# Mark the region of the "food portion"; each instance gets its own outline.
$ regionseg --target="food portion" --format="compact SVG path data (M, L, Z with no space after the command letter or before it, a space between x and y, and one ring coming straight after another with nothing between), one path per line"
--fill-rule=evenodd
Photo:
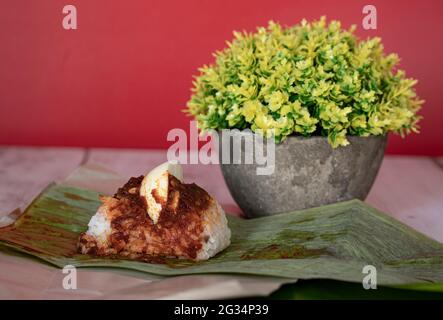
M183 172L180 165L167 162L157 167L150 172L148 174L142 181L140 189L140 194L147 204L147 213L155 225L157 223L161 212L164 206L167 202L169 191L169 175L173 176L181 182L183 179Z
M146 175L131 179L112 196L99 196L102 203L95 215L91 219L88 225L88 230L80 235L78 245L80 253L99 256L118 255L133 259L140 259L152 257L171 257L198 260L206 260L223 250L230 244L230 232L225 214L219 203L203 189L193 183L187 184L182 182L183 178L181 165L166 163L159 166Z

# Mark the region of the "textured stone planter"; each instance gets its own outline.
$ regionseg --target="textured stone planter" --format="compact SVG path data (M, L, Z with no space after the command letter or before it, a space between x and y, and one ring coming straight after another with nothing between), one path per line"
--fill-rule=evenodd
M275 146L275 172L270 175L256 175L257 164L221 164L222 173L233 197L247 217L252 218L319 206L355 198L364 200L369 192L374 181L382 161L387 140L387 136L349 137L350 145L334 149L327 143L327 138L318 136L307 138L298 137L294 136Z

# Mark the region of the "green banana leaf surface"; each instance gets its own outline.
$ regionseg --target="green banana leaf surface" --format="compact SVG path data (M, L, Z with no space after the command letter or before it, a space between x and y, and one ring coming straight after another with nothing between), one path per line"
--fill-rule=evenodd
M86 230L89 220L100 204L97 192L54 183L43 191L16 220L13 224L0 228L0 250L15 250L32 256L61 268L68 264L78 267L101 267L122 268L166 276L216 273L247 274L302 279L329 279L360 283L366 275L363 271L364 265L376 266L378 285L438 292L443 292L443 244L429 238L358 200L353 200L321 207L250 220L227 216L232 233L231 246L208 261L199 262L177 259L166 259L160 263L154 263L126 260L116 256L103 258L97 258L77 253L76 246L79 234Z

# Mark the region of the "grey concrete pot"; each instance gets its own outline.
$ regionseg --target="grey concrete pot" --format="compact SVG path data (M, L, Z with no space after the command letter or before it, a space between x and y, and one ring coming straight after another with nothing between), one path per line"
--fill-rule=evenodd
M256 168L261 166L254 164L221 164L222 172L231 194L246 216L252 218L319 206L355 198L364 200L369 192L377 174L382 161L387 140L387 136L356 137L352 136L348 137L350 145L333 149L328 143L326 137L317 136L306 138L293 136L288 138L282 143L275 146L275 169L272 175L257 175ZM242 156L244 156L245 149L242 147Z

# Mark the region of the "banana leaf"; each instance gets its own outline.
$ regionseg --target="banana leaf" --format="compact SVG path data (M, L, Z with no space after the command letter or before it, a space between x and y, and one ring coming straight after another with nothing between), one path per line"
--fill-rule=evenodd
M279 289L266 298L282 300L284 299L299 300L375 300L443 300L443 292L437 292L426 290L414 290L402 288L403 289L381 286L377 286L377 290L364 290L361 284L333 280L321 279L315 279L311 280L301 280L291 284L285 284Z
M0 250L15 250L61 268L68 264L78 267L101 267L122 268L166 276L212 273L246 274L283 277L294 279L328 279L359 283L367 275L362 272L364 265L374 265L377 270L377 285L439 292L443 292L443 244L429 238L358 200L347 201L321 207L250 220L227 216L232 233L232 243L227 249L208 261L198 262L179 259L165 259L161 264L127 260L116 256L101 258L77 254L76 245L79 234L85 231L90 218L100 205L97 192L54 183L44 190L13 223L0 229Z

